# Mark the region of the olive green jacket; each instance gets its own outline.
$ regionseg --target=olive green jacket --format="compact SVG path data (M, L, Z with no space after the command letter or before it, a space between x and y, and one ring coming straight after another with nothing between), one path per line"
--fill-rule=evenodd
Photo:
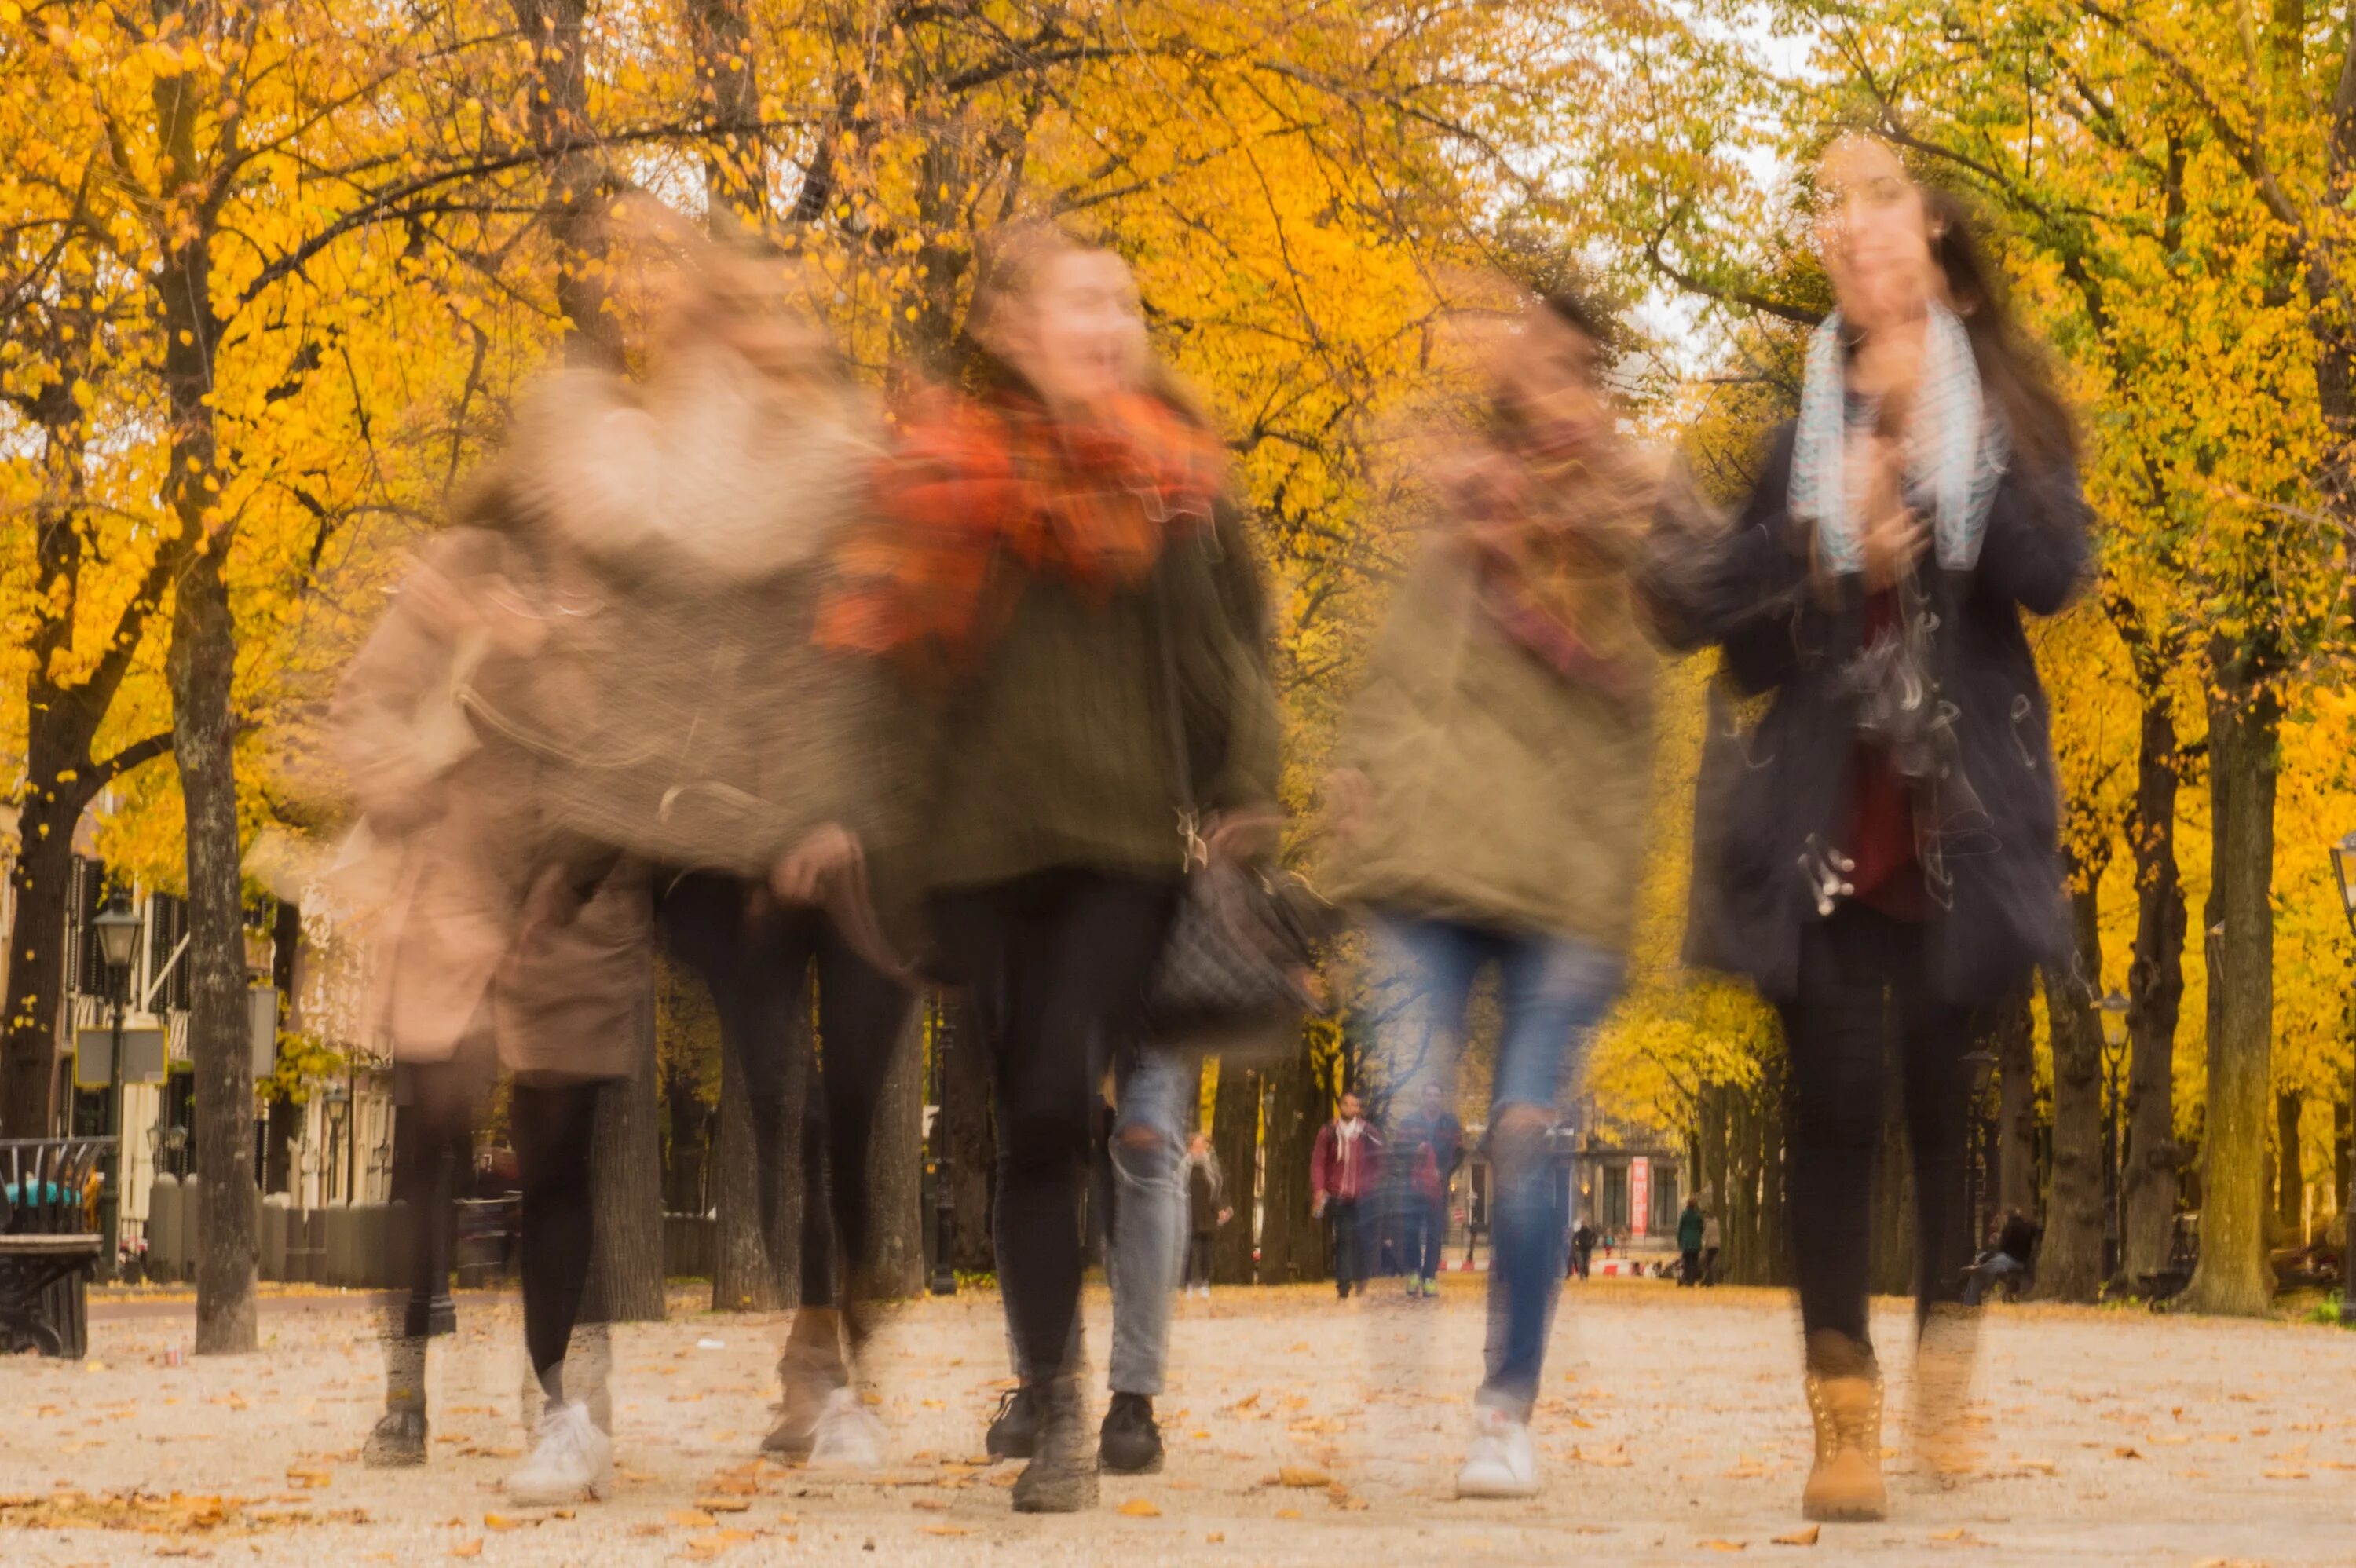
M1476 602L1473 576L1456 552L1440 546L1426 552L1401 590L1344 725L1340 762L1365 773L1372 793L1366 810L1331 848L1325 882L1335 898L1511 930L1564 933L1624 952L1633 919L1650 792L1652 737L1648 704L1630 706L1559 675L1504 635Z
M1280 731L1267 664L1265 596L1257 559L1238 521L1224 508L1215 528L1172 545L1143 588L1101 603L1054 577L1028 577L1018 587L1008 620L981 651L979 667L950 687L937 710L930 743L929 797L918 850L927 885L945 890L981 886L1050 869L1086 869L1176 880L1183 869L1178 763L1173 755L1161 635L1166 619L1175 656L1191 784L1202 814L1275 801Z

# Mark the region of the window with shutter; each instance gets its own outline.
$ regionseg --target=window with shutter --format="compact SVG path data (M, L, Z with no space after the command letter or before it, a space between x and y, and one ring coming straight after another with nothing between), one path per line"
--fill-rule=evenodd
M151 920L151 986L155 973L163 973L163 966L169 963L170 968L152 1004L158 1010L188 1008L190 994L188 957L180 948L187 931L187 901L178 896L160 893L153 896Z

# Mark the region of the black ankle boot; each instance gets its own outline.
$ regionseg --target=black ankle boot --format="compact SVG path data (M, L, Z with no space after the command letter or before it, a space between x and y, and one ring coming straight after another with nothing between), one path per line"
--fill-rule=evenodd
M1115 1392L1098 1434L1098 1466L1103 1470L1122 1474L1158 1474L1163 1464L1163 1449L1150 1396Z
M1042 1395L1036 1387L1025 1384L1004 1393L986 1435L985 1451L993 1458L1030 1458L1034 1455L1043 1415Z

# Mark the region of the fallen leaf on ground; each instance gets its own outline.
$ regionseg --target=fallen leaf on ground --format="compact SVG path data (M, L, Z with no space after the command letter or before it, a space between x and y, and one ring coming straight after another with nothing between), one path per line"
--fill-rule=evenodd
M1722 1552L1737 1552L1748 1550L1748 1542L1712 1538L1697 1543L1698 1549Z
M1818 1543L1821 1532L1819 1525L1811 1524L1798 1530L1772 1538L1772 1544L1796 1546L1813 1546Z
M717 1521L712 1515L699 1510L673 1509L666 1513L666 1521L672 1526L688 1529L700 1529L712 1527Z
M2303 1469L2285 1467L2271 1467L2264 1470L2263 1475L2267 1478L2292 1480L2302 1480L2309 1478L2308 1472Z
M1274 1484L1281 1487L1308 1488L1326 1487L1332 1485L1332 1477L1323 1470L1306 1467L1284 1466L1276 1472Z
M931 1524L918 1527L921 1533L937 1536L960 1536L972 1533L968 1527L950 1524Z
M708 1513L734 1513L748 1511L750 1506L749 1501L739 1496L708 1496L696 1499L694 1507Z
M1223 1531L1213 1531L1206 1534L1205 1539L1206 1543L1211 1544L1224 1543L1225 1536Z
M481 1556L484 1547L483 1540L478 1538L449 1548L447 1555L455 1558L470 1558Z
M1119 1505L1117 1510L1121 1515L1138 1518L1149 1518L1161 1517L1161 1509L1150 1499L1141 1497L1134 1497Z
M1290 1508L1283 1508L1276 1510L1274 1517L1280 1520L1298 1520L1302 1517L1298 1509Z

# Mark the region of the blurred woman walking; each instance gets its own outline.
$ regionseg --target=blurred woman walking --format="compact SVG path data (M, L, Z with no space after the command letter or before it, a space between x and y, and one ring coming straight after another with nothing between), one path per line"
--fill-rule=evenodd
M1530 1427L1570 1231L1548 1148L1560 1095L1620 987L1633 923L1649 792L1655 655L1647 641L1630 575L1655 499L1651 473L1621 441L1602 376L1608 335L1590 305L1564 293L1528 302L1485 342L1489 385L1484 427L1448 457L1433 539L1408 576L1344 728L1342 770L1328 783L1336 827L1329 886L1365 909L1372 936L1369 996L1395 1151L1433 1141L1408 1124L1450 1115L1473 987L1485 969L1499 975L1503 1018L1486 1134L1494 1174L1489 1344L1460 1496L1528 1497L1538 1488ZM1409 1234L1415 1210L1433 1207L1443 1175L1419 1195L1414 1159L1397 1158L1389 1193L1394 1233Z
M1715 726L1705 759L1697 820L1692 957L1750 976L1781 1012L1795 1097L1789 1199L1816 1453L1802 1507L1815 1520L1879 1519L1887 1508L1880 1471L1881 1378L1867 1317L1873 1173L1883 1121L1886 1043L1898 1040L1915 1194L1918 1349L1914 1438L1936 1467L1959 1463L1961 1404L1973 1349L1960 1299L1969 1253L1964 1179L1974 1008L2016 990L2038 962L2067 953L2056 837L2057 793L2046 706L2020 614L2057 613L2079 587L2088 550L2068 411L2016 331L1960 206L1915 184L1885 144L1847 136L1818 165L1819 241L1838 306L1811 345L1798 419L1779 432L1731 534L1702 557L1664 561L1655 586L1683 641L1718 644L1730 692L1768 702L1754 730Z
M998 1137L996 1246L1031 1456L1012 1492L1018 1510L1070 1511L1093 1504L1098 1482L1080 1384L1081 1197L1090 1152L1092 1108L1106 1068L1134 1061L1145 988L1176 903L1185 854L1178 806L1191 795L1214 815L1204 827L1213 854L1244 853L1272 838L1277 727L1262 655L1262 592L1253 553L1224 494L1224 455L1213 430L1151 363L1134 281L1120 258L1041 226L1001 235L976 286L965 388L925 391L908 411L875 524L841 552L846 582L819 624L827 645L892 656L937 701L922 769L931 790L921 859L941 964L970 991L993 1056ZM1117 1231L1135 1230L1166 1263L1148 1271L1162 1296L1173 1293L1183 1226L1183 1124L1136 1109L1125 1092L1114 1157L1134 1163Z

